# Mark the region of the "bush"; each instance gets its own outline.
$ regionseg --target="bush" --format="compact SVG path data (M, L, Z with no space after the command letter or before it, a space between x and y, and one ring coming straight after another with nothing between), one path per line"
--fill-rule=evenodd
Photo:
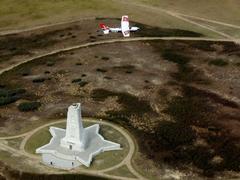
M47 79L43 78L35 78L37 79L33 79L32 82L35 83L40 83L45 81Z
M169 122L165 121L160 124L156 132L156 135L159 142L163 143L168 147L176 147L180 145L187 145L191 144L196 137L195 133L189 126L178 123L173 122Z
M19 98L20 100L20 96L8 96L6 97L0 97L0 106L6 105L14 102L18 100Z
M108 76L105 76L104 79L111 80L112 78Z
M74 65L80 66L83 64L81 63L77 62L79 63L77 63Z
M82 81L82 80L83 79L80 78L72 80L72 83L78 83Z
M120 113L125 116L138 115L142 116L145 113L154 113L154 112L150 105L148 101L139 99L139 98L135 96L128 93L114 92L103 89L96 89L91 92L91 97L96 101L103 101L107 98L110 97L115 96L118 98L117 102L122 105L123 109Z
M55 65L55 62L51 61L48 61L46 65L48 66L52 66Z
M25 94L26 90L24 89L0 89L0 106L6 105L14 102L20 99L21 99L22 95Z
M223 67L221 66L227 66L228 64L228 62L227 62L222 59L217 59L209 61L210 62L207 64L212 65Z
M91 39L96 39L96 37L91 35L91 36L88 37Z
M125 73L130 74L134 73L131 71L125 71Z
M199 41L195 42L191 42L190 45L194 48L204 51L206 51L211 52L216 50L213 45L214 43L215 42L205 41Z
M20 104L19 104L18 108L19 110L24 112L37 110L41 105L41 103L39 102L25 102Z
M30 70L25 70L20 74L23 76L28 76L30 74Z
M189 58L185 56L178 54L174 53L173 50L169 49L167 49L163 52L162 56L163 58L169 61L180 65L184 65L188 63L189 62Z
M109 57L103 56L101 59L106 61L110 59Z
M85 81L82 81L78 83L80 86L81 87L83 87L89 83Z
M103 73L107 72L107 70L98 68L97 67L96 71Z

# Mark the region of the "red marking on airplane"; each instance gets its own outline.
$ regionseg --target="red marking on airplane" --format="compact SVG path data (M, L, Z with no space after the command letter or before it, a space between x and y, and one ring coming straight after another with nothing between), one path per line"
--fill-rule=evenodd
M105 30L108 29L109 29L105 24L101 23L100 25L99 23L100 28Z

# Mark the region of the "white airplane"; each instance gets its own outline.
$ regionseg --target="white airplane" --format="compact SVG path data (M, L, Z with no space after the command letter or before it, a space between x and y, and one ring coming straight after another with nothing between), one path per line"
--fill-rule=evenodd
M109 34L111 32L122 32L123 36L126 37L130 37L130 32L132 31L136 31L140 29L139 27L129 27L129 22L128 17L129 16L126 15L122 16L121 23L121 27L119 28L111 28L107 26L106 25L101 23L100 26L100 27L103 31L104 34Z

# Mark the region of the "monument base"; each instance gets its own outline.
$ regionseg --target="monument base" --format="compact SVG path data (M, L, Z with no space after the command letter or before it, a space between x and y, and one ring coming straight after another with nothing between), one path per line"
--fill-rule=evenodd
M63 139L64 138L66 134L66 130L64 129L54 127L50 127L50 132L52 136L52 138L49 143L41 147L36 150L36 153L41 153L42 155L42 159L43 163L56 168L67 169L71 169L79 166L82 164L88 167L90 166L93 157L102 152L107 151L113 150L117 150L121 149L119 144L109 141L105 140L99 133L99 124L96 124L89 127L85 128L84 127L86 137L88 141L86 143L84 151L80 151L74 150L70 148L66 148L61 146L61 139Z

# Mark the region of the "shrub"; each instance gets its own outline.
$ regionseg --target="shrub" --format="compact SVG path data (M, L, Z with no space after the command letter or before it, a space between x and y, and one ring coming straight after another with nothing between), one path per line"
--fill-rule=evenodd
M217 59L209 61L208 65L209 64L210 65L220 66L221 67L229 65L228 64L228 62L227 62L222 59Z
M103 89L96 89L92 91L91 96L95 101L102 101L106 99L108 97L115 96L119 97L118 98L117 102L122 105L123 109L120 113L125 116L138 115L142 115L145 113L149 112L153 113L154 112L150 105L148 101L142 100L135 96L128 93L114 92Z
M96 39L96 37L91 35L91 36L88 37L91 39Z
M162 55L163 58L169 61L180 65L184 65L188 63L189 62L189 58L185 56L178 54L174 53L173 50L169 49L168 49L164 50L164 51Z
M14 102L21 98L20 96L8 96L6 97L0 97L0 106L6 105Z
M157 129L156 133L158 141L160 142L164 142L167 147L176 147L180 145L187 145L191 144L196 137L195 133L189 126L181 124L181 123L170 122L164 121L166 122L162 122Z
M114 92L103 89L96 89L94 90L93 90L91 94L91 98L92 98L96 101L102 101L106 99L106 98L110 96L114 96L117 94L115 93Z
M49 61L45 64L48 66L52 66L55 65L55 62L51 61Z
M24 112L37 110L41 105L41 103L39 102L24 102L20 104L19 104L18 108L19 110Z
M133 72L129 70L127 71L125 71L125 73L130 74L134 73Z
M205 51L212 52L210 51L215 51L215 50L214 46L211 46L215 43L214 42L206 41L198 41L196 42L192 42L191 45L193 47L200 50Z
M103 73L107 72L107 70L98 68L97 67L96 71Z
M25 70L20 74L23 76L28 76L30 74L30 70Z
M37 78L32 80L33 83L40 83L45 81L46 79L42 77L41 78Z
M169 114L174 120L174 121L185 124L191 124L203 126L208 126L208 124L214 116L212 112L213 112L213 108L209 103L206 97L200 96L199 96L193 92L194 90L190 88L189 89L185 88L183 93L185 93L183 97L177 96L173 97L168 103L168 107L165 109L165 113Z
M83 87L89 83L85 81L82 81L78 83L80 86L81 87Z
M110 59L109 57L104 56L100 59L105 60L106 60L106 61Z
M80 78L72 80L72 83L78 83L82 81L82 80L83 79Z
M26 90L24 89L0 89L0 106L6 105L14 102L20 99L21 99L22 95L25 94Z
M77 63L74 65L80 66L83 64L81 63Z
M105 76L104 79L111 80L112 78L108 76Z

